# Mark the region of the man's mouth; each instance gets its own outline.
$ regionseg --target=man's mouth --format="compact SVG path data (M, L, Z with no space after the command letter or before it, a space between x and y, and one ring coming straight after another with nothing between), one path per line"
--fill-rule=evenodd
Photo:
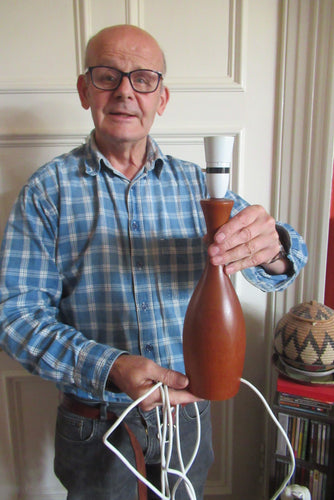
M127 118L132 118L136 116L134 113L132 113L121 111L112 111L108 114L110 114L114 116L122 117Z

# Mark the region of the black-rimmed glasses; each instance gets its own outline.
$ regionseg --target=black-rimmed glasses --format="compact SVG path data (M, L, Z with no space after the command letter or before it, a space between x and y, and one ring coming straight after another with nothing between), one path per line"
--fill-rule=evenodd
M158 88L159 84L163 77L161 73L153 70L145 69L141 69L128 72L124 72L108 66L92 66L88 68L92 83L95 87L101 90L116 90L120 85L124 76L128 77L133 90L140 93L152 93Z

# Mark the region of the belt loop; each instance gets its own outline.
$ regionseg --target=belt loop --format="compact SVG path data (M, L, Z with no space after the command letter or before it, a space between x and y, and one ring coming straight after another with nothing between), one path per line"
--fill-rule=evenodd
M106 421L108 419L107 414L107 406L108 406L106 402L104 402L100 404L100 420L102 421Z

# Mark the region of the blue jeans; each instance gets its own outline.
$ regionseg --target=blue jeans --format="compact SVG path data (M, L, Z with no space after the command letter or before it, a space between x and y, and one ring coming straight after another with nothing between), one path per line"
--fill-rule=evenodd
M137 479L127 468L103 443L102 438L112 424L109 420L88 419L71 413L60 405L58 409L55 444L55 473L68 492L67 500L132 500L137 498ZM144 412L136 408L124 419L136 436L142 448L145 458L147 478L160 490L160 450L155 410ZM210 403L204 400L198 404L201 417L201 442L198 454L188 474L196 493L197 500L201 500L208 471L213 461ZM180 428L181 444L184 463L187 463L193 451L197 432L194 406L191 404L180 408ZM112 434L109 439L135 467L134 453L124 426L120 425ZM118 416L128 407L123 404L112 404L108 408ZM184 484L178 488L176 498L179 500L188 499ZM180 470L175 444L170 466ZM148 499L159 498L148 488ZM178 478L174 475L170 475L171 488Z

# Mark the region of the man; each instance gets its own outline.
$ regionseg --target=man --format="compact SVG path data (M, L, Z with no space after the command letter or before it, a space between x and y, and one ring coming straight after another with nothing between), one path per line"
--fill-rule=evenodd
M56 383L63 395L57 419L55 472L67 489L69 500L136 498L136 479L102 443L102 437L111 424L112 413L117 415L159 380L168 386L171 405L182 404L180 424L185 461L192 451L196 428L192 403L198 399L188 391L182 355L182 325L188 301L202 272L207 253L214 265L225 265L228 274L242 270L248 279L263 290L281 290L293 281L308 258L303 239L289 226L277 223L261 206L250 206L234 193L226 194L235 201L231 220L215 234L215 241L207 250L203 241L205 225L198 200L206 197L205 178L198 166L163 155L149 133L156 114L163 115L170 94L164 84L165 60L158 43L146 31L126 25L106 28L91 39L86 50L86 73L78 78L78 90L82 106L91 112L95 127L86 144L52 161L34 174L22 191L11 214L2 244L0 294L1 346L30 371ZM160 454L154 408L161 403L161 393L157 390L126 419L144 451L148 478L159 485ZM198 499L202 498L205 479L212 460L209 402L201 401L202 438L198 457L189 473ZM119 449L134 463L134 455L126 430L122 427L114 438ZM177 498L186 498L184 486L179 489Z

